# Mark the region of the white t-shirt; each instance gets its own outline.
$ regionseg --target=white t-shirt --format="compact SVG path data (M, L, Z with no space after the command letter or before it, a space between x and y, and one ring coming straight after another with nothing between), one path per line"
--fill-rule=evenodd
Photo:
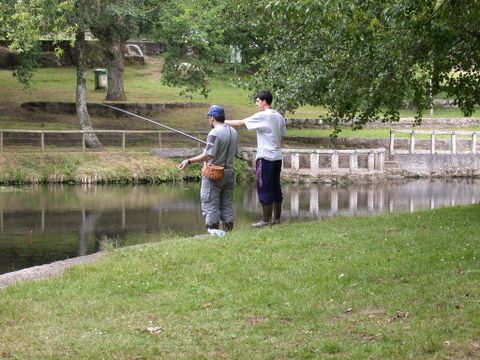
M285 120L281 114L275 110L271 109L265 109L267 110L260 111L248 118L244 119L246 127L248 130L257 132L257 153L256 157L257 159L261 158L272 161L278 160L282 160L281 140L286 131Z

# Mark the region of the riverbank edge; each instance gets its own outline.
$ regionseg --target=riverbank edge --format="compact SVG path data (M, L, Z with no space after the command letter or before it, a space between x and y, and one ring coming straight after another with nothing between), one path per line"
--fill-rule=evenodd
M181 327L193 337L213 321L216 331L206 333L205 343L218 335L228 341L233 338L225 329L243 335L253 325L268 326L267 334L279 329L286 332L284 344L293 335L300 334L302 343L334 334L336 343L342 344L342 357L355 357L357 347L365 343L364 336L354 336L345 329L364 329L365 334L376 334L383 331L399 335L389 341L395 349L401 339L411 339L411 354L431 354L430 348L419 353L425 331L435 339L440 357L452 348L448 344L467 338L469 346L460 355L478 353L475 324L468 322L468 318L474 316L476 297L471 250L466 261L459 259L472 238L463 238L456 248L448 237L456 233L454 223L464 229L463 234L471 234L464 220L475 218L476 214L459 209L461 213L452 218L443 209L422 219L418 215L391 216L381 219L379 228L372 226L371 217L345 224L322 222L316 226L307 225L304 233L292 240L290 228L283 225L275 228L234 234L231 239L192 242L172 252L173 242L125 253L119 252L97 264L81 267L58 278L37 284L32 282L9 288L5 293L5 323L10 335L3 338L4 350L15 357L24 358L36 351L44 357L61 356L74 338L70 354L85 354L88 348L102 342L87 355L114 357L118 354L152 357L160 339L163 344L177 339L184 342L177 329ZM422 224L428 229L438 229L440 224L448 224L448 235L444 229L432 234L441 236L416 237L413 232ZM238 285L245 278L255 286L243 286L240 301L231 302ZM369 233L355 231L356 237L344 236L351 229L363 229L362 223L375 231L372 241ZM335 326L314 336L304 335L306 329L310 331L312 324L319 324L314 331L323 331L323 324ZM265 335L246 340L246 349L264 341ZM149 325L163 330L161 337L143 331ZM392 355L391 348L379 348L378 358ZM192 356L204 349L193 341L195 348L187 349ZM257 295L265 292L264 286L273 286L268 299ZM187 351L173 343L171 349L181 355ZM292 305L296 313L308 307L302 314L290 319ZM77 336L64 337L66 332L60 321ZM101 337L90 329L111 330ZM434 320L445 315L449 316L441 326ZM397 357L407 353L403 345L396 353ZM255 274L263 274L263 284L256 281ZM372 354L371 347L366 347L364 358ZM193 305L179 307L185 298ZM122 331L131 337L111 336ZM452 245L453 253L443 248L445 244ZM123 261L133 259L138 259L123 267ZM271 354L270 344L266 344L265 354ZM288 321L288 328L280 328L282 321ZM136 347L128 353L122 346ZM216 324L225 319L230 326ZM275 256L277 252L282 255L280 264ZM306 289L308 293L297 295L300 289ZM377 244L382 244L383 252L378 252ZM216 280L221 275L231 281ZM279 311L285 308L290 312L285 315ZM321 268L312 268L311 264L321 264ZM457 335L453 339L446 329ZM232 346L239 347L235 337ZM190 269L201 270L183 274ZM283 262L294 266L282 267ZM120 316L125 322L116 323ZM437 284L433 290L428 283ZM213 262L222 255L221 262ZM199 277L207 271L209 276ZM281 355L294 353L283 351Z
M22 153L12 153L8 152L0 153L0 187L31 185L52 185L56 184L81 185L103 185L108 184L127 185L173 183L185 181L192 182L197 182L201 180L201 164L192 164L184 171L180 171L177 166L182 156L170 158L160 157L152 151L129 153L101 151L84 153L74 152ZM322 174L316 177L286 172L282 173L282 182L287 183L312 183L343 184L375 183L393 181L400 181L413 178L479 178L478 171L462 172L427 172L419 173L410 169L404 171L400 168L389 165L384 172L368 174L364 173ZM255 173L245 161L236 160L234 165L237 182L243 182L254 181Z
M6 273L0 275L0 291L10 285L20 282L40 280L58 276L64 273L67 268L78 265L90 264L96 262L104 256L105 252L98 252L92 254L53 262L48 264L40 265Z
M95 253L52 262L52 263L34 266L2 274L0 274L0 292L5 288L9 286L20 282L42 280L59 276L63 274L68 268L79 265L84 265L96 263L109 253L106 251L100 251ZM187 237L188 238L204 239L213 236L206 233L204 234L199 234ZM140 244L138 245L127 246L128 248L144 246L146 244Z
M93 185L110 184L126 185L172 183L186 181L201 181L201 164L192 164L184 171L179 170L177 166L182 157L168 158L156 156L152 151L138 152L117 152L101 151L81 153L63 151L65 152L31 153L12 153L8 152L0 153L0 186L12 186L49 184ZM237 182L252 179L254 174L249 171L245 162L239 160L234 163Z

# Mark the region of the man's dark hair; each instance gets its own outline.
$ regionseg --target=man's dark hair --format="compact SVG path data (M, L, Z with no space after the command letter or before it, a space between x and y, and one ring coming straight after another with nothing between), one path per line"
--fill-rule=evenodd
M272 104L273 98L272 94L269 91L263 90L261 91L260 91L256 94L255 99L259 98L259 99L263 101L263 100L266 101L267 104L270 105Z
M216 121L223 123L225 120L225 115L213 115L213 117L214 117Z

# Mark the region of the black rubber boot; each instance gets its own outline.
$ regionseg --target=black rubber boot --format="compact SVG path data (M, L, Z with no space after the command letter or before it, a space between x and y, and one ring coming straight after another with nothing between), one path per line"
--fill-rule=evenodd
M225 231L232 231L233 229L234 223L232 222L225 222L223 225Z
M269 204L267 205L262 205L262 209L263 213L262 220L256 223L254 223L250 226L255 227L263 227L269 225L270 225L271 220L272 216L273 204Z
M217 223L209 223L205 225L206 229L219 229L219 224Z
M272 224L280 224L280 221L282 209L282 203L273 203L273 219Z

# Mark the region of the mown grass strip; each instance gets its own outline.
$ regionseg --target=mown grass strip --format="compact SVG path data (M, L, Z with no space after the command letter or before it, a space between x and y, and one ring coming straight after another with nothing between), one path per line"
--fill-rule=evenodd
M180 238L139 247L116 250L98 264L73 268L60 278L12 286L3 290L0 299L0 350L13 358L117 358L121 359L142 358L180 359L205 358L275 359L336 358L341 359L474 358L480 355L479 229L480 205L414 213L352 218L338 218L325 221L287 224L260 230L241 229L221 238Z

